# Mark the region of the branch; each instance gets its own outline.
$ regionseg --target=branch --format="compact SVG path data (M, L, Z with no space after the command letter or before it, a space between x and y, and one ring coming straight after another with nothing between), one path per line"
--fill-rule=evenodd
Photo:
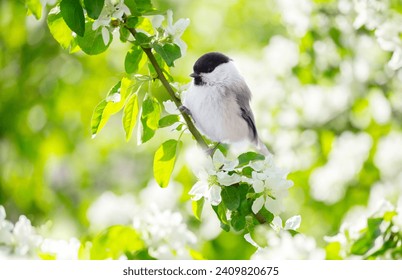
M178 109L182 105L181 100L176 96L174 91L167 80L162 70L156 60L151 48L148 48L141 46L142 49L147 56L149 60L153 66L158 76L157 77L161 82L167 91L173 101ZM188 114L181 112L184 119L190 132L193 136L202 149L206 150L209 148L207 144L202 136L193 123ZM134 37L138 33L134 28L130 28L126 27Z

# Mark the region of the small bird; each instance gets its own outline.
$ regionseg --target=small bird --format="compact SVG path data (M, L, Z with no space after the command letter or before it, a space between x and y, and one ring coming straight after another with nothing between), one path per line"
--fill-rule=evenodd
M203 55L195 62L191 76L193 80L188 90L184 95L183 105L180 110L192 116L195 124L202 133L214 142L229 144L248 141L255 145L256 149L261 153L265 155L270 155L269 151L259 137L257 131L253 114L250 107L251 93L244 79L238 71L232 59L221 53L217 52L211 52Z

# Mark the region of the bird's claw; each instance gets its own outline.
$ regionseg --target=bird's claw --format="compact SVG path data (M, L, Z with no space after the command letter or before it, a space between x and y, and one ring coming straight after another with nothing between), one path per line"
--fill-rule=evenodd
M187 115L191 116L191 112L186 106L182 105L179 107L180 112L183 113L187 114Z

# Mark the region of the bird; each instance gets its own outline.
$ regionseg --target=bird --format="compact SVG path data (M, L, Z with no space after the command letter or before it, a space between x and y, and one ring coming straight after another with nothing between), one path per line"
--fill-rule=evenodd
M252 94L244 79L237 69L232 59L225 55L219 52L208 52L197 59L193 67L193 73L189 75L193 78L188 89L183 95L183 104L179 109L192 117L196 126L202 134L211 140L218 143L213 150L221 143L226 144L232 144L247 141L253 144L258 152L266 156L271 154L258 135L253 113L250 106L250 102Z

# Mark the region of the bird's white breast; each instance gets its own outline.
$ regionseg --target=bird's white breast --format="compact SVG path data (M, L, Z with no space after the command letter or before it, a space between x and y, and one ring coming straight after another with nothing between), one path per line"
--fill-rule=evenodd
M197 86L192 83L184 98L183 104L189 109L195 122L195 124L200 130L204 134L213 141L225 143L230 143L239 142L247 139L249 134L248 128L247 124L241 116L241 113L234 94L227 90L223 87L218 85L207 85Z

